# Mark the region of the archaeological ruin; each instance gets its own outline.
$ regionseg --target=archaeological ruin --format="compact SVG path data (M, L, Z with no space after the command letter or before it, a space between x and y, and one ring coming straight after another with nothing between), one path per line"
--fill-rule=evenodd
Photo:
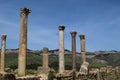
M80 50L81 55L82 63L79 68L79 70L76 69L76 36L78 32L74 31L72 31L70 32L71 38L71 42L72 56L72 60L71 65L72 63L72 69L70 70L66 70L65 67L65 62L64 55L65 57L64 39L64 35L65 27L64 25L60 25L58 28L59 32L59 66L58 70L59 69L57 73L53 69L49 67L49 48L45 47L42 50L42 66L38 66L36 73L33 75L27 75L26 72L26 68L27 46L27 32L28 34L27 27L28 15L31 11L27 8L21 8L20 11L20 36L18 56L18 66L17 73L14 72L16 71L12 71L12 70L8 72L5 67L5 62L6 55L5 57L6 51L6 41L7 35L3 34L1 38L2 39L1 43L0 68L0 80L120 80L120 66L112 67L113 66L108 66L97 68L91 68L89 67L90 63L89 64L86 58L86 53L85 36L84 34L80 34L79 36L80 40L80 44L81 52Z
M65 26L61 25L59 27L59 73L62 74L63 74L65 69L65 66L64 63L65 65L64 60L64 32Z
M0 68L0 72L4 72L3 73L5 72L5 57L6 45L6 39L7 35L3 34L1 38L2 38L2 41L1 45L2 43L1 52L1 60L0 64L1 62L0 66L1 70Z
M19 58L18 62L19 60L18 65L18 75L21 76L25 76L26 62L26 57L27 43L27 23L28 15L30 12L30 10L26 8L21 8L20 16L21 20L20 25L20 36L19 49Z

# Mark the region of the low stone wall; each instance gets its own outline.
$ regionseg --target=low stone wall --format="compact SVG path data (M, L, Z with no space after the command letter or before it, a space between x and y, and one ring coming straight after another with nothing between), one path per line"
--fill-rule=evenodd
M117 67L113 68L109 66L107 67L102 67L99 69L94 69L94 68L89 70L88 74L79 73L78 71L76 79L73 79L72 74L70 75L71 74L67 75L68 74L64 75L62 75L58 76L60 75L53 76L51 72L50 74L49 72L48 79L45 78L41 76L35 75L29 75L22 77L17 77L13 74L7 73L0 73L0 80L120 80L120 67Z
M40 78L36 77L29 77L31 76L25 77L15 77L15 75L14 74L6 73L0 73L0 80L40 80Z

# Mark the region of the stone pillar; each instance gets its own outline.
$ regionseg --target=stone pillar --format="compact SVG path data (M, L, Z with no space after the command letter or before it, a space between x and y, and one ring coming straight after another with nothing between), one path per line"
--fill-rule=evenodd
M77 32L70 32L70 33L72 37L72 58L73 56L72 60L73 66L72 66L74 71L76 71L76 36Z
M81 51L82 59L83 63L86 62L85 51L85 35L82 34L78 37L80 37L81 43Z
M26 58L27 44L27 27L28 15L30 12L30 10L26 8L21 8L21 13L20 14L21 18L20 29L20 36L19 49L19 53L18 66L18 76L25 76L26 62Z
M6 39L7 35L3 34L1 38L2 38L2 42L1 51L1 65L0 63L1 67L0 71L3 72L5 71L5 59L6 47Z
M43 48L43 66L44 68L48 68L48 48Z
M62 74L63 74L65 69L65 66L64 63L65 65L64 60L64 32L65 26L61 25L59 27L59 73Z

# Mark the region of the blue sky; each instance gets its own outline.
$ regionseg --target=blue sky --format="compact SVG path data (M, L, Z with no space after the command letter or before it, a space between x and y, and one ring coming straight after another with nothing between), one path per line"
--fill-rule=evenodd
M20 23L20 8L24 8L25 7L29 8L32 12L29 14L28 19L28 48L31 49L36 50L40 50L44 47L48 47L50 49L58 49L59 47L58 39L59 37L58 30L58 26L62 24L62 25L66 26L65 31L65 48L71 50L71 37L70 33L71 31L75 31L77 32L76 39L77 50L79 53L80 49L80 40L78 36L78 35L83 34L87 35L86 36L86 51L108 50L116 50L120 51L120 0L1 0L0 3L0 35L3 34L7 34L7 48L9 48L13 49L18 48L19 43Z

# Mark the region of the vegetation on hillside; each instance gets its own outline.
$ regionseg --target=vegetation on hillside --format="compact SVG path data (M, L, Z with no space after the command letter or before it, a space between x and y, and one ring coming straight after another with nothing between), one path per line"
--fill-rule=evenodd
M112 53L108 53L106 54L99 54L91 58L87 58L87 60L90 64L89 68L90 67L93 67L98 68L102 66L110 65L113 66L120 66L120 53L112 54L114 53L110 54ZM30 49L27 53L27 62L26 69L27 67L29 73L29 69L31 73L31 70L38 70L36 69L40 66L42 66L42 51L37 52L37 51L35 52L31 50ZM14 69L14 70L18 68L18 53L7 52L6 57L6 67L8 67ZM57 48L57 50L53 51L55 50L49 51L49 67L55 69L57 71L58 71L59 65L59 59L58 54L54 53L59 51L58 50ZM66 49L67 54L65 54L65 69L67 70L71 70L72 68L72 56L71 51L67 50ZM82 62L80 55L81 54L77 54L76 59L77 70L81 69L80 68L80 66ZM94 55L93 52L92 54L88 54L88 56L93 55Z

